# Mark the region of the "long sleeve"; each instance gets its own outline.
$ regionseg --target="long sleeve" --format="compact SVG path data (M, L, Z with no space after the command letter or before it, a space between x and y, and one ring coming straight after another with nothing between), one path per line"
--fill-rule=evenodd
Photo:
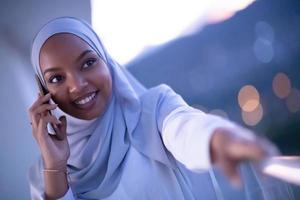
M188 106L182 106L172 111L163 121L162 132L162 138L165 146L172 154L175 158L177 160L183 164L189 169L194 171L198 171L205 170L211 167L210 153L209 149L210 145L210 141L213 133L216 128L224 127L225 128L237 128L238 126L231 122L215 115L207 114L199 110L192 108Z

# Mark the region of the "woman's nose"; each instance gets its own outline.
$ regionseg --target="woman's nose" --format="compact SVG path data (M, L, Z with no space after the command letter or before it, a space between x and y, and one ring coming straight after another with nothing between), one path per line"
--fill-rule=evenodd
M81 92L87 85L88 84L86 80L83 76L77 75L72 75L71 77L70 75L69 82L69 91L70 93L74 93Z

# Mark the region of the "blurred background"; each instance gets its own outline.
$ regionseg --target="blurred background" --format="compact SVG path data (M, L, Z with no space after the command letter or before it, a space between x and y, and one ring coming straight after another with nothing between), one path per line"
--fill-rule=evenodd
M150 1L136 0L119 1L115 0L57 0L47 1L29 0L25 1L9 0L1 0L0 13L0 78L1 95L0 104L1 114L0 169L0 199L30 199L27 177L27 171L30 165L34 163L39 153L38 148L31 134L27 110L37 96L37 89L30 60L30 49L33 38L41 26L51 19L60 16L72 16L81 18L91 23L102 39L107 49L116 60L127 68L148 88L161 83L167 83L191 105L204 111L225 117L256 131L260 135L273 141L285 155L300 155L300 149L300 4L299 0L226 0L175 0L154 0ZM291 185L296 199L300 199L299 187Z

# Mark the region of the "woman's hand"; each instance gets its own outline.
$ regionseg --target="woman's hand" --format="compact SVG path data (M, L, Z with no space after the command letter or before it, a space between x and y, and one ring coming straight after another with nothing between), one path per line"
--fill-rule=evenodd
M212 163L221 169L229 178L231 182L235 185L241 185L241 180L238 169L238 166L241 162L246 160L259 161L269 156L272 156L278 154L277 148L269 142L263 139L256 136L248 130L243 128L237 127L235 130L234 128L230 129L220 128L215 131L212 137L210 146L211 156Z
M66 170L67 159L69 159L70 151L66 135L66 119L63 115L59 120L54 116L49 113L50 110L54 110L57 106L56 104L49 104L51 96L48 92L48 94L44 96L39 95L38 99L37 99L29 109L29 113L32 125L32 129L33 135L36 140L38 144L43 158L44 164L45 169ZM56 135L51 135L48 133L47 124L51 123L54 127Z

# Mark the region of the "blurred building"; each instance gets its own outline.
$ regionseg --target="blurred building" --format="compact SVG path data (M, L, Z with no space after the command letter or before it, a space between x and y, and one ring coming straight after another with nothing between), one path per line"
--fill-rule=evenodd
M127 65L130 71L143 83L148 87L163 83L169 84L177 92L182 95L189 104L204 111L223 116L248 127L263 136L267 137L277 144L283 154L300 155L300 62L299 58L300 52L300 2L295 0L284 1L278 0L258 0L226 21L208 25L194 34L174 40L162 46L155 47L148 52L142 55ZM298 187L293 187L296 198L300 198L300 191Z
M142 55L127 65L130 71L143 83L149 87L162 83L168 83L192 105L207 112L211 112L228 118L244 125L271 139L278 144L281 150L287 154L300 154L300 148L300 122L300 63L299 59L300 47L300 1L260 0L253 3L245 9L238 12L231 18L222 22L208 25L192 35L176 39L162 46L155 47L148 52Z

